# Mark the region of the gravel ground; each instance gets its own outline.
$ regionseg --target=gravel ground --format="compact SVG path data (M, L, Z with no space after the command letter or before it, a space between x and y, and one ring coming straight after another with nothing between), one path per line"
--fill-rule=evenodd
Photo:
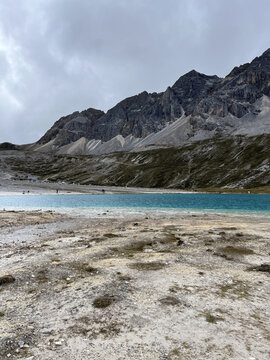
M269 273L270 269L270 226L269 217L234 216L213 214L153 213L131 213L122 218L103 215L93 217L89 214L83 217L39 211L0 211L0 359L66 359L108 359L112 360L129 359L169 360L184 359L247 359L269 360L270 355L269 297L270 293Z
M59 183L45 182L41 181L34 177L32 180L15 180L8 177L8 174L2 173L2 175L0 171L0 195L17 195L30 194L34 195L49 194L56 194L56 192L60 194L75 194L79 193L96 194L101 194L103 189L107 193L176 193L189 193L189 191L185 191L173 189L162 189L150 188L128 187L106 186L90 185L68 184L63 182Z

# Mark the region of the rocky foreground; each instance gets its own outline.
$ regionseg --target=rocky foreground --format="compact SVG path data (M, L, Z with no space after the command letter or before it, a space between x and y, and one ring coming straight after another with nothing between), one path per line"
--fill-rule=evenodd
M73 218L51 212L15 212L1 211L0 219L0 359L126 359L171 359L270 359L269 297L270 293L269 275L270 271L270 223L267 217L236 216L208 214L195 215L178 213L162 214L147 213L127 214L125 219L104 210L96 219L90 216Z

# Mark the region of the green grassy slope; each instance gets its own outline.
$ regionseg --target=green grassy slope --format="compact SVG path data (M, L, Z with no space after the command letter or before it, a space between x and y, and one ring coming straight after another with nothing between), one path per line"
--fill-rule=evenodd
M160 149L134 153L117 153L95 156L72 156L58 155L29 152L13 152L1 160L14 171L20 174L27 173L39 176L42 180L71 182L85 184L155 187L191 189L201 189L216 190L221 188L240 189L256 188L260 187L262 191L268 191L270 187L270 134L253 137L245 137L239 136L231 138L216 137L212 139L199 142L180 148Z

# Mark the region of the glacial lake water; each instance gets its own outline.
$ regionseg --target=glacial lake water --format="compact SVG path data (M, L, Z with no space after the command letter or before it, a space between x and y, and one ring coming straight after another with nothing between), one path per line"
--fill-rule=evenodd
M0 196L0 211L4 208L29 208L36 209L67 208L71 209L74 208L111 208L124 209L149 210L153 209L164 210L179 210L210 211L223 212L246 213L265 213L270 215L270 194L203 194L197 193L175 194L159 194L112 194L90 195L83 194L75 195L22 195Z

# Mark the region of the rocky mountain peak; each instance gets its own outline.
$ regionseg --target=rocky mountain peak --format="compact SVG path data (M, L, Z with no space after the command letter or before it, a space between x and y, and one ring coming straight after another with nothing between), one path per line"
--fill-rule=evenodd
M219 77L215 75L213 76L200 73L194 70L192 70L179 78L172 87L185 111L187 115L193 112L196 105L202 98L206 96L209 91L220 81Z
M250 64L250 70L257 71L263 71L267 73L270 73L270 48L264 52L261 56L255 58Z
M176 81L172 87L173 88L178 88L187 83L188 82L195 83L199 81L202 82L209 81L207 80L220 79L215 75L206 75L196 71L194 69L183 75Z
M270 108L270 84L270 48L251 62L235 67L224 79L214 75L206 75L193 69L179 78L171 87L160 93L150 93L144 91L134 96L128 97L117 104L106 113L92 108L60 118L52 127L37 143L45 151L56 151L71 144L82 138L85 143L93 142L85 147L87 153L97 150L100 143L103 147L101 151L116 149L115 145L117 141L117 152L129 137L135 143L144 146L171 144L179 145L189 141L194 141L220 134L230 134L236 131L237 124L242 124L244 129L246 129L245 119L256 119L262 111L265 115ZM267 120L260 125L263 132L266 128ZM131 141L123 150L132 148ZM263 103L260 99L266 99Z
M242 65L233 68L233 70L227 75L225 79L229 79L237 76L246 71L250 72L254 71L259 72L261 71L270 72L270 48L269 48L260 56L253 59L251 63L246 63Z
M90 108L81 112L77 111L69 115L60 118L45 134L37 143L40 144L45 144L54 139L54 146L62 146L79 139L82 137L86 137L90 136L93 125L98 119L104 115L103 111L92 108Z
M238 118L242 118L244 115L251 114L255 115L257 112L253 105L256 101L264 95L270 96L270 48L261 55L262 56L257 57L250 63L246 63L235 68L210 91L207 96L202 99L196 108L196 114L205 113L222 117L232 114Z
M232 71L227 75L225 79L229 79L234 77L238 75L247 69L250 65L249 63L245 63L245 64L238 66L234 67Z
M270 60L270 49L269 47L266 51L265 50L261 56L262 57L268 57Z

